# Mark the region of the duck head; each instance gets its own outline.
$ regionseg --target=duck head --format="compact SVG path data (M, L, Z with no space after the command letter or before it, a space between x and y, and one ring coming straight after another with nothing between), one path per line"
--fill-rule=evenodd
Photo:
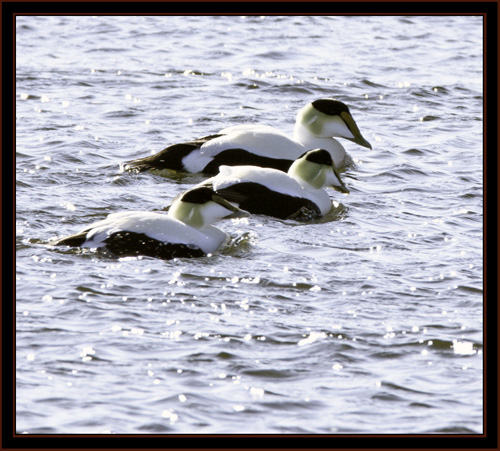
M305 153L294 162L289 169L288 174L302 183L305 183L313 188L318 189L328 185L333 187L337 190L344 193L350 193L342 180L336 168L330 153L323 149L314 149Z
M323 98L315 101L307 105L300 110L297 115L294 133L297 137L302 136L306 133L319 138L326 138L339 137L344 138L364 147L372 149L371 144L363 137L348 108L344 103L331 98Z
M250 216L249 213L236 207L218 195L212 189L205 187L190 189L181 195L172 203L168 211L168 215L195 228L205 227L221 219L245 217Z

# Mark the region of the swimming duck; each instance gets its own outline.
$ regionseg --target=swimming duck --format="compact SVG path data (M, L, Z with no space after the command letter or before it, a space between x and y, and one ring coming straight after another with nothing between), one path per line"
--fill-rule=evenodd
M139 172L167 169L192 173L202 173L208 175L216 175L221 165L235 166L242 165L250 165L273 168L287 172L293 161L306 151L320 147L330 152L338 170L345 169L348 158L344 148L334 137L341 137L368 148L372 148L371 144L363 138L347 106L342 102L329 98L323 98L315 101L305 106L297 113L293 139L271 127L248 124L235 126L224 129L216 134L178 144L171 145L154 155L128 162L124 166L126 170L134 170Z
M253 166L221 166L219 174L203 182L199 186L205 186L212 189L223 198L235 204L240 208L254 214L260 214L283 219L291 219L302 220L316 218L324 215L330 211L332 207L331 199L323 187L329 185L344 193L349 193L338 173L330 153L323 149L315 149L305 153L292 164L287 173L271 168L264 168Z
M104 247L113 254L119 257L141 255L168 259L186 257L199 257L212 253L221 247L228 237L225 233L211 224L220 219L225 218L250 216L249 214L237 208L208 188L202 187L187 191L174 200L168 213L132 211L111 214L105 219L89 226L78 233L55 241L49 244L97 248Z

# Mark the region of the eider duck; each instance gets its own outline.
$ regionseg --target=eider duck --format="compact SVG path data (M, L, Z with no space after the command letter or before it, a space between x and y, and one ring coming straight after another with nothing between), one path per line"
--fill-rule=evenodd
M128 162L124 166L125 170L133 170L140 172L151 170L161 171L166 169L191 173L202 173L206 175L216 175L221 165L233 166L248 165L273 168L286 172L294 161L306 151L317 148L326 149L331 155L338 170L344 169L349 159L343 146L333 137L341 137L368 148L372 148L371 144L363 138L347 106L342 102L329 98L322 98L307 105L298 112L294 129L293 140L281 132L271 127L248 124L235 126L224 129L216 134L178 144L171 145L154 155Z
M329 152L323 149L316 149L307 152L293 163L287 173L271 168L264 168L253 166L221 166L219 174L203 182L199 186L205 186L212 189L223 198L235 204L240 208L253 214L259 214L284 219L306 220L320 217L328 213L332 208L332 202L328 194L322 187L329 185L344 193L350 193L341 179Z
M221 247L227 238L226 233L210 224L220 219L249 216L249 214L234 206L209 189L204 187L191 189L176 198L168 213L133 211L110 214L107 218L91 225L76 234L58 240L49 244L97 248L103 247L117 257L136 256L147 256L167 259L189 257L200 257L212 253Z

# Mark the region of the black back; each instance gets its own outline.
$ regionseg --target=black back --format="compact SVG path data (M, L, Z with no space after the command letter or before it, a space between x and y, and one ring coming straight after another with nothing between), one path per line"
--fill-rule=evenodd
M209 175L215 175L219 172L219 168L221 165L234 166L249 165L272 168L287 172L294 160L272 158L253 154L246 150L238 148L236 149L227 149L214 156L213 160L203 169L203 173Z
M251 182L246 182L233 185L229 187L217 190L217 194L229 201L238 203L240 208L254 214L260 214L282 219L312 219L310 218L321 216L321 212L317 205L308 199L292 196L274 191L262 185Z

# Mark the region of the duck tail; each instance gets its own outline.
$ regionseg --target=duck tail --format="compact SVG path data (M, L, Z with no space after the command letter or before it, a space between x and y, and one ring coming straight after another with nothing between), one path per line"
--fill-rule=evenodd
M65 245L74 247L78 247L82 245L85 241L87 236L88 230L86 230L76 234L72 235L61 238L50 242L49 244L55 246Z
M129 161L125 163L124 168L126 171L145 172L151 170L164 170L166 169L178 171L185 171L182 161L189 153L200 148L204 143L222 135L212 135L183 143L171 145L153 155L146 157Z

